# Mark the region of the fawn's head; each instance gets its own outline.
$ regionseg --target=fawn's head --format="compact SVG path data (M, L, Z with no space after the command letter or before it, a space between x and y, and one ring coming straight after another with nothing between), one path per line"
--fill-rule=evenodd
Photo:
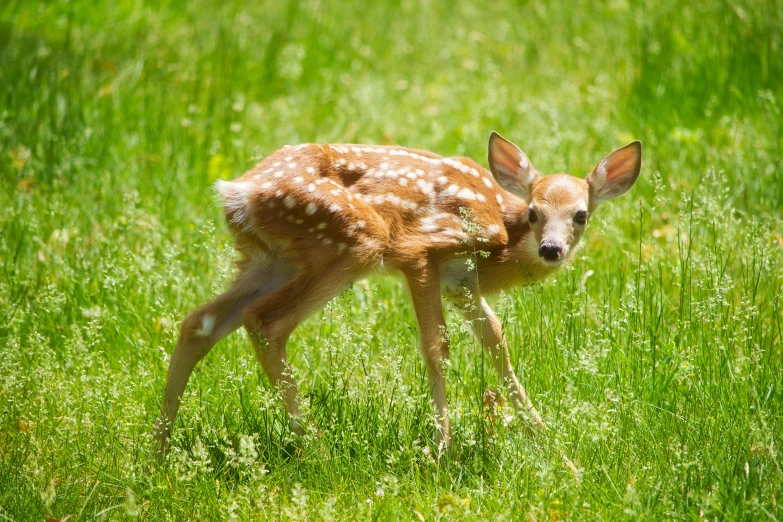
M502 187L528 203L528 208L521 218L528 221L538 243L538 254L542 262L549 266L556 266L562 263L579 243L590 216L599 203L621 196L632 187L639 175L641 166L641 142L635 141L609 154L598 165L584 180L565 174L556 174L543 177L537 172L525 154L515 145L493 131L489 143L489 164L491 172Z

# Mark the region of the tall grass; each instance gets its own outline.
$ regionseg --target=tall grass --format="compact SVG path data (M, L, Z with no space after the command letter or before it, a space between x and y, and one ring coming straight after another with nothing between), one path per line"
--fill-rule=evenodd
M273 3L143 2L9 2L0 7L0 505L2 519L306 519L780 519L783 304L783 135L781 131L783 8L776 2L713 1L686 6L676 2L614 2L601 6L579 1L489 3L409 2L328 5L314 1ZM520 425L482 404L483 391L500 385L455 310L448 313L452 353L447 379L455 445L449 459L437 461L433 445L434 423L424 367L417 352L414 316L399 282L380 276L358 283L294 332L289 351L301 385L304 406L321 432L297 439L288 432L280 401L263 376L243 331L223 340L196 370L185 394L169 458L158 464L151 457L151 431L181 316L222 290L232 275L233 246L208 186L217 178L230 178L282 144L314 141L393 143L483 159L492 128L520 143L540 171L584 174L608 152L638 137L645 144L642 177L630 194L595 213L578 260L542 285L510 290L495 299L517 371L551 429L547 436L529 439ZM579 466L579 482L562 463L560 447Z

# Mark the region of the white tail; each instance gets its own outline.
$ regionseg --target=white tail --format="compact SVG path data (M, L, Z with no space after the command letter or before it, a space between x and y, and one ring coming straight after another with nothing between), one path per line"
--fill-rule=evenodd
M535 429L545 425L514 373L498 319L480 294L546 277L574 253L590 215L599 202L624 194L640 175L641 145L637 141L607 156L585 180L562 174L541 177L523 152L494 132L489 143L490 173L470 158L443 158L432 153L397 147L348 145L305 145L281 148L235 181L220 181L215 184L242 256L237 278L228 292L190 314L183 322L179 340L171 359L156 439L165 450L182 395L193 368L220 339L243 324L253 342L259 360L272 385L279 386L295 430L301 430L296 384L287 369L286 340L297 325L354 281L372 271L381 262L402 272L410 288L438 421L436 437L440 449L448 445L450 434L442 361L449 356L448 342L443 336L442 292L459 303L473 323L476 336L482 340L517 412ZM477 257L476 272L469 272L462 256L468 244L490 254Z

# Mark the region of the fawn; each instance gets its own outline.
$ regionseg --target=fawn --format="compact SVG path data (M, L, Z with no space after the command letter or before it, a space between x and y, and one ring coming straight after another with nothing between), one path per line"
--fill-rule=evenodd
M154 432L161 452L167 448L180 400L193 368L220 339L244 324L269 383L279 388L295 432L302 433L296 383L288 367L285 342L299 323L345 289L353 281L381 266L400 272L406 280L415 311L436 417L436 443L440 451L449 445L450 432L443 363L449 356L441 294L454 300L471 320L475 334L485 347L518 415L533 429L543 429L545 424L513 371L500 322L480 293L491 293L515 284L537 281L552 273L574 254L590 216L599 203L627 193L640 174L642 145L638 140L606 156L584 180L563 173L542 177L519 148L494 132L490 135L488 161L491 174L470 158L439 156L431 152L388 146L308 144L281 148L236 180L215 183L241 258L237 277L227 292L189 314L182 323L180 335L170 362L161 413ZM488 257L478 257L472 274L461 255L473 241ZM472 234L465 228L465 215L472 221Z

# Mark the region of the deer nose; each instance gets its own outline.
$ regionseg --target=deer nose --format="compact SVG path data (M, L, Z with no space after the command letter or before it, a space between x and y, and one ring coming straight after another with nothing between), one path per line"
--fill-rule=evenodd
M550 243L545 243L540 246L539 252L539 256L547 260L558 260L561 256L563 251L562 247L556 244Z

